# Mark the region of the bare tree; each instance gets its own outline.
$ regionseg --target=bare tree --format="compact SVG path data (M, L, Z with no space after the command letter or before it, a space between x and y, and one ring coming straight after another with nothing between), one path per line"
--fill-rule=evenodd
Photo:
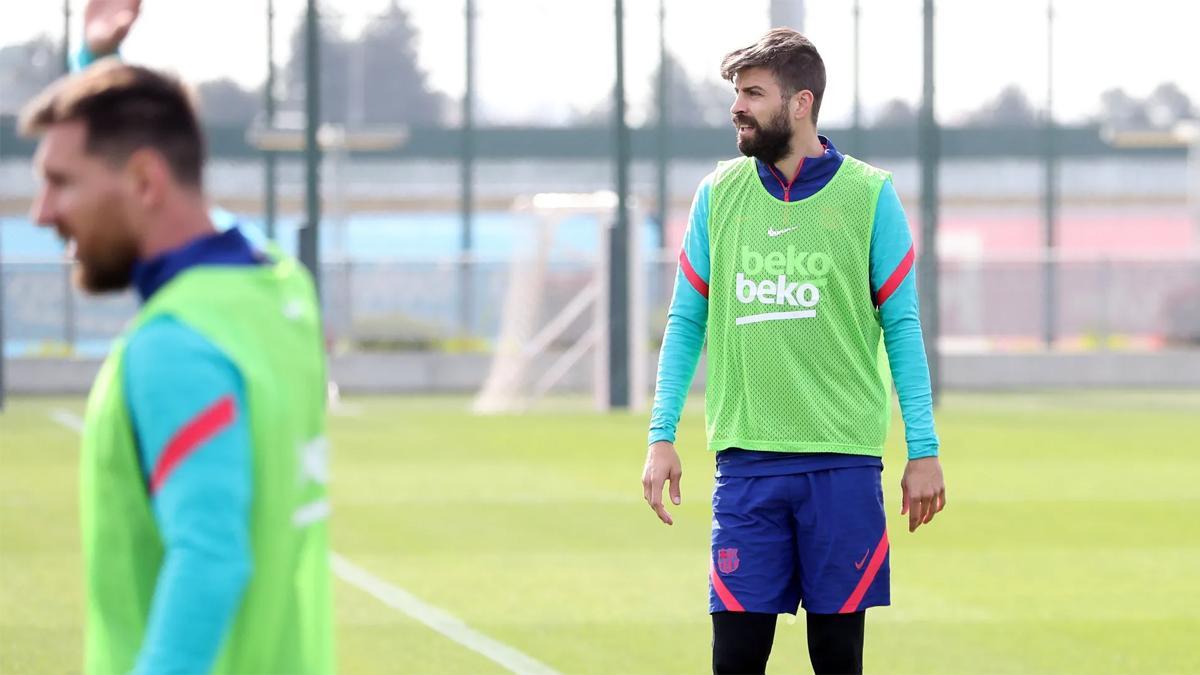
M910 103L902 99L892 99L884 105L875 119L873 126L884 128L893 128L914 127L917 123L917 111Z
M1170 128L1180 121L1196 117L1190 98L1173 82L1166 82L1157 86L1145 101L1146 113L1152 125L1161 128Z
M677 127L712 127L727 124L730 116L729 108L733 98L731 88L727 83L708 80L693 81L673 54L668 53L666 59L668 124ZM612 121L612 101L605 99L597 105L578 114L572 123L586 125L605 125ZM647 124L655 124L658 118L659 84L659 70L657 67L648 80L646 88L648 107Z
M219 124L249 126L261 108L261 92L243 89L236 81L224 78L202 83L197 87L201 116L205 121Z
M965 125L975 127L1033 127L1039 122L1039 116L1026 95L1017 85L1007 85L996 97L985 103L982 107L966 116Z
M417 61L417 33L404 9L394 2L371 21L357 40L345 38L335 16L324 16L320 29L320 57L321 115L323 120L336 123L399 124L431 125L445 121L448 104L447 97L431 88ZM304 72L305 44L304 25L302 20L292 34L292 57L285 67L286 104L297 109L303 106L305 81Z
M1100 96L1101 106L1096 121L1108 127L1118 129L1142 129L1149 128L1149 118L1143 103L1130 95L1120 88L1115 88L1104 91Z
M674 126L690 127L719 126L729 121L728 109L733 97L729 87L724 83L717 83L710 80L693 81L673 54L667 53L665 61L667 76L667 101L668 123ZM659 67L652 74L647 88L648 99L651 103L648 122L657 122L658 114Z
M0 48L0 113L16 114L26 102L38 93L63 73L63 68L60 44L45 36L40 36L26 42L10 45Z

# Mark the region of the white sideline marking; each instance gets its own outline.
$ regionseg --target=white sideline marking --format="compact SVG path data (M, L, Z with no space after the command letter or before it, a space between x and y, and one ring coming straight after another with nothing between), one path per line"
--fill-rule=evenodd
M560 675L557 671L512 647L487 636L471 628L460 619L439 608L426 603L404 590L379 579L335 552L331 552L331 567L336 576L371 595L386 605L405 614L453 641L479 654L518 675ZM55 409L50 414L51 419L62 426L77 432L82 430L82 418L65 410Z
M292 523L296 528L302 528L315 523L327 519L331 512L331 505L327 500L322 499L301 507L293 514Z
M83 426L83 421L78 415L62 409L54 409L50 414L51 419L60 425L70 430L81 433Z
M363 413L362 407L358 405L337 402L330 405L328 411L332 415L340 417L349 417L354 418L361 417Z
M407 615L446 637L500 665L510 671L522 675L558 675L557 671L508 645L482 634L447 612L422 601L406 591L377 578L334 552L332 556L332 566L336 575L343 580L365 591L383 603Z

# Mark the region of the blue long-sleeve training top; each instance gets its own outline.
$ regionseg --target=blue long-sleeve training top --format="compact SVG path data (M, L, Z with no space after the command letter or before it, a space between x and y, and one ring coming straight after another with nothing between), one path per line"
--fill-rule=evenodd
M919 316L913 243L904 211L890 179L880 192L873 222L869 259L872 291L880 311L885 347L903 418L909 459L937 456L939 444L933 424L931 387ZM677 424L703 348L708 312L708 287L710 271L709 224L712 174L703 179L694 197L683 243L661 353L648 441L674 441ZM834 468L882 464L878 458L828 453L784 453L756 451L749 448L724 450L717 455L718 475L739 476L775 475ZM772 195L783 201L794 201L810 197L826 185L839 168L844 157L828 139L822 135L823 156L805 158L790 181L775 168L755 159L762 184Z
M158 578L146 632L135 673L184 673L209 671L236 613L253 565L249 532L252 495L252 451L244 381L231 360L200 333L167 315L150 320L131 335L126 346L124 385L152 509L164 543L165 554ZM135 266L134 283L143 302L185 270L198 265L253 265L265 262L236 228L194 242Z

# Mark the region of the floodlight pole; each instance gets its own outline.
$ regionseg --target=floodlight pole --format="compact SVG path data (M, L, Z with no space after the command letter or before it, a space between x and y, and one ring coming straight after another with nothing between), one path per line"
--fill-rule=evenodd
M1045 257L1043 270L1044 288L1044 343L1046 349L1052 349L1056 338L1057 294L1056 256L1057 222L1057 151L1055 143L1056 132L1053 111L1053 48L1054 14L1053 0L1047 0L1047 82L1044 144L1044 182L1043 195L1044 217L1044 253Z
M940 358L938 343L940 331L939 274L937 237L939 212L939 179L940 133L935 114L934 25L934 0L923 0L923 90L918 132L921 181L920 198L922 236L918 273L918 286L921 299L920 310L934 404L938 401L941 385Z
M318 144L318 128L320 117L319 48L319 20L317 0L307 0L305 28L306 47L305 60L305 157L306 179L306 222L299 235L299 256L301 261L309 270L312 275L318 299L320 298L319 226L321 216L320 183L321 150Z
M6 358L5 351L5 347L7 343L5 329L4 312L4 299L5 291L4 276L5 266L3 260L3 252L2 248L3 234L2 228L0 230L0 411L3 411L5 404L6 385L5 374L5 364ZM4 227L0 224L0 228Z
M862 130L860 84L860 57L861 53L860 34L860 21L861 11L860 0L855 0L853 7L853 95L852 128L850 149L857 157L863 157L865 153L862 144Z
M75 294L73 280L73 265L68 262L63 262L62 284L63 288L63 344L73 351L76 340L76 315ZM68 74L72 71L71 60L71 42L70 37L71 5L70 0L64 0L63 5L62 66L64 74Z
M267 0L267 73L264 88L264 124L269 129L274 128L276 108L275 93L274 32L275 15L274 8L274 0ZM277 214L277 157L274 151L264 150L264 224L267 237L274 240Z
M475 71L474 64L476 14L474 0L465 0L465 49L466 53L465 84L462 106L460 198L461 220L460 265L458 290L459 312L459 331L461 336L466 337L472 334L473 297L472 278L473 224L474 199L473 194L475 141L474 122Z
M660 64L658 82L658 107L657 180L656 220L658 225L660 247L665 247L667 227L666 222L669 198L667 182L669 148L668 143L668 98L669 76L667 71L668 63L665 41L665 23L666 19L665 0L659 0L659 50Z
M628 274L629 225L628 220L628 167L630 151L629 131L625 117L624 57L623 0L614 0L616 52L616 79L614 91L614 113L617 208L616 219L610 239L608 282L609 320L608 348L609 358L609 384L608 401L611 409L627 408L630 404Z
M64 74L69 73L71 69L71 54L70 33L71 11L70 0L64 0L62 9L63 13L62 58L62 66Z

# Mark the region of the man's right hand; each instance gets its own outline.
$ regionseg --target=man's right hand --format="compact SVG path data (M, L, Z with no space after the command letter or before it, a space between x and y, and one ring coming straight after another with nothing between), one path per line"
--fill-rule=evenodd
M116 52L132 27L140 11L141 0L89 0L84 11L84 38L88 51L97 58L107 56Z
M681 504L680 481L682 472L681 462L672 442L658 441L649 446L642 478L645 499L664 524L673 525L673 520L663 503L663 490L665 482L670 481L669 493L673 504L677 505Z

